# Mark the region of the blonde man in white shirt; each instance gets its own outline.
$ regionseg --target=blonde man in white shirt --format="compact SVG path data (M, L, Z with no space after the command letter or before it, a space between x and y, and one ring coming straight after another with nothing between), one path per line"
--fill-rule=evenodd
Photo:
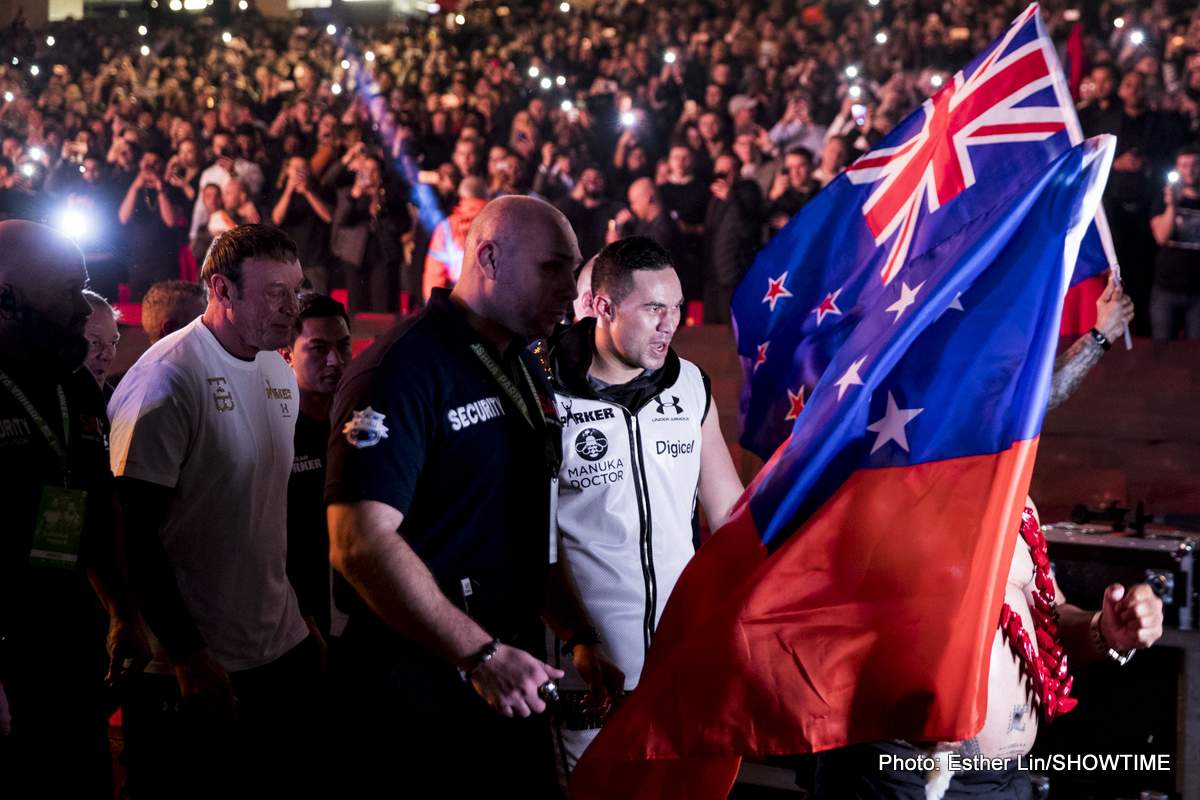
M128 372L109 405L112 466L125 521L131 585L152 637L154 661L127 696L124 711L127 768L131 795L146 797L194 797L287 793L311 736L312 693L325 648L312 622L303 618L286 575L286 499L299 399L295 376L276 349L288 344L298 307L297 295L303 278L293 242L275 228L250 224L225 232L210 249L201 273L210 297L204 315L154 344Z

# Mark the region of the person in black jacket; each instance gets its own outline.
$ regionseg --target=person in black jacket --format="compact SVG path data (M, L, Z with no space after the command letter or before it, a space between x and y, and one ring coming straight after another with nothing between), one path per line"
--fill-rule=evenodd
M585 259L595 255L604 245L609 222L620 212L622 205L609 197L603 172L597 166L587 166L582 170L579 181L568 196L561 199L555 204L567 217L578 238L580 249Z
M755 181L739 178L740 165L736 156L724 154L717 158L714 167L714 180L710 189L712 196L707 209L704 227L704 273L703 277L704 299L703 322L707 324L728 324L730 320L730 305L733 291L752 262L762 242L763 202L761 191Z
M813 157L811 153L802 147L796 147L784 156L784 169L779 173L767 197L768 203L766 214L769 225L774 230L781 230L797 212L814 197L821 187L812 177Z
M683 285L685 298L690 301L702 299L704 290L702 272L703 257L701 251L704 238L703 229L707 207L710 199L707 185L696 172L694 152L686 144L675 144L670 148L667 160L667 180L657 187L663 210L675 225L676 239L674 245L668 245L676 259L675 265Z
M302 156L288 158L283 186L271 212L271 221L278 226L296 242L305 276L315 292L326 293L329 281L328 256L329 225L332 220L332 210L312 178L307 161Z
M685 257L678 227L665 210L658 188L650 178L641 178L634 181L628 191L628 209L623 209L610 222L607 243L633 236L644 236L654 240L672 254L673 263L678 263Z
M400 237L410 228L411 223L400 187L386 180L382 162L376 157L364 157L356 162L356 175L353 185L339 189L334 215L331 248L334 256L340 260L345 276L351 313L362 311L385 311L394 310L399 268L402 257Z

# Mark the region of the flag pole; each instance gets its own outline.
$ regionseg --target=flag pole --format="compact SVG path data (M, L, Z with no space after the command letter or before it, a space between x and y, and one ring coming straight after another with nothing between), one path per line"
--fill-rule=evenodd
M1085 139L1077 114L1074 111L1074 100L1057 54L1050 44L1042 44L1048 64L1052 65L1051 74L1051 81L1061 108L1070 110L1064 113L1064 122L1067 128L1069 140L1074 147ZM1120 283L1120 267L1112 240L1111 232L1103 206L1097 208L1095 222L1107 262L1116 280ZM1029 7L1035 9L1039 35L1045 37L1045 32L1040 13L1036 2ZM1132 349L1132 342L1127 322L1124 326L1124 340L1127 351Z
M1097 209L1095 221L1100 240L1114 278L1118 284L1123 286L1121 278L1121 271L1112 240L1111 232L1103 206ZM1123 337L1126 351L1132 350L1132 341L1128 323L1123 322Z

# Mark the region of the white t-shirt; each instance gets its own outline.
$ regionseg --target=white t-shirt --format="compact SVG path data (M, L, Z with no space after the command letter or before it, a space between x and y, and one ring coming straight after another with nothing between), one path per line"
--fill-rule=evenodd
M199 318L149 348L123 378L107 409L111 420L110 454L113 473L176 489L160 534L185 603L214 657L229 672L267 665L302 641L309 633L286 575L287 486L292 465L295 420L299 412L299 392L293 372L277 352L260 352L252 362L229 355ZM157 642L152 642L156 656L149 672L171 673L169 662Z

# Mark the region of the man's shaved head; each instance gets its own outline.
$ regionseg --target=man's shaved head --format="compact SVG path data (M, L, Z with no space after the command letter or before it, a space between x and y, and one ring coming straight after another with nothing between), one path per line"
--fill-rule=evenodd
M487 240L496 242L507 248L519 248L541 236L573 236L570 226L562 212L540 199L517 195L507 195L489 202L474 219L468 231L465 250L464 269L475 264L478 245Z
M518 336L534 338L548 335L554 324L566 316L575 295L573 269L580 259L577 240L564 215L550 204L536 198L508 195L489 202L471 224L466 241L462 275L454 294L481 316Z
M88 349L84 331L91 308L82 293L88 281L83 257L78 247L63 235L46 226L22 220L0 221L0 340L4 340L0 350L6 358L57 367L64 372L71 372L82 364Z
M44 225L24 220L7 220L0 222L0 276L12 281L37 280L46 272L61 273L83 269L83 256L78 247L69 239L54 229Z
M652 220L656 208L661 204L657 188L651 178L641 178L636 180L629 186L628 193L629 207L635 216L642 220Z

